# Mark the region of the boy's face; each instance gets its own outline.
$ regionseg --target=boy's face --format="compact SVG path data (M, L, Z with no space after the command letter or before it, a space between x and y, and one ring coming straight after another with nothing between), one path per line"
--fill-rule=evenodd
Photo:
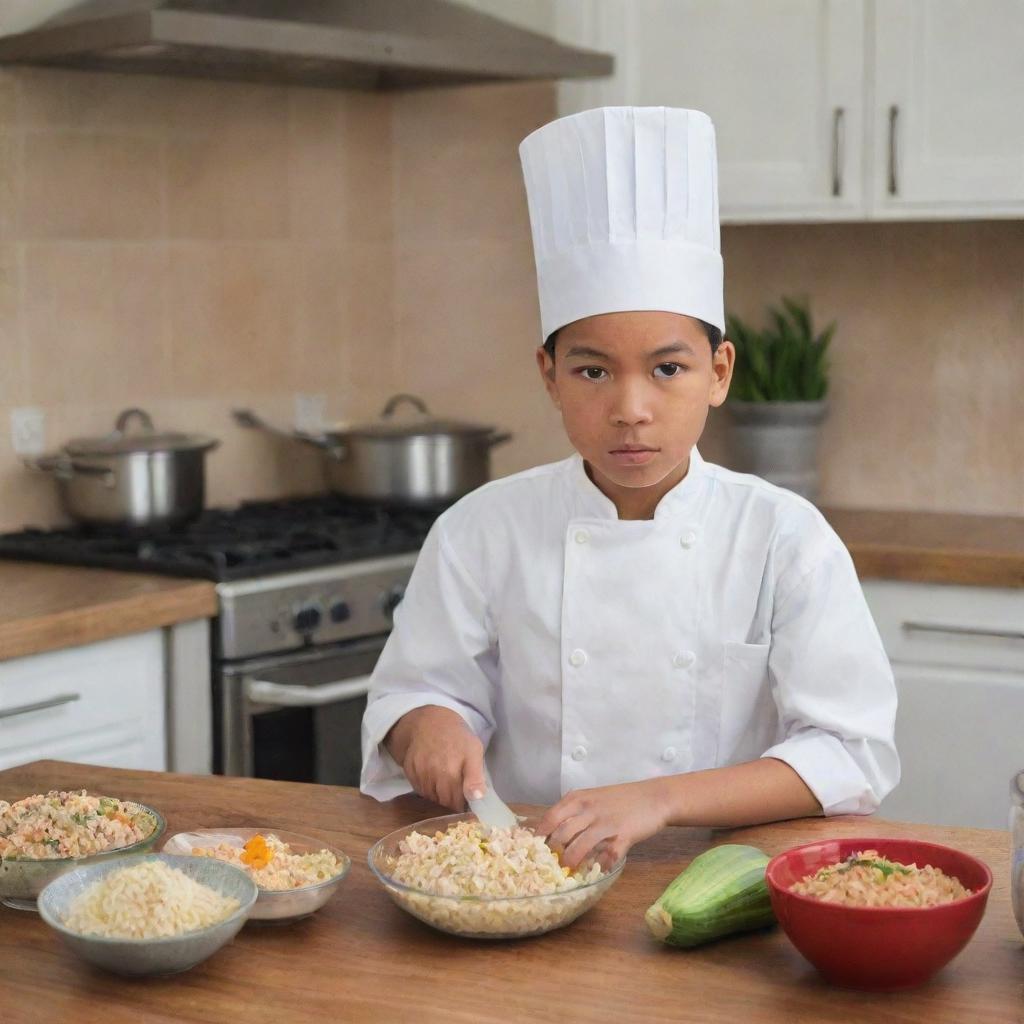
M618 497L628 501L642 497L632 489L650 489L658 499L687 472L689 453L703 431L710 406L720 406L727 396L735 355L732 343L723 340L714 356L702 325L692 317L668 312L640 311L603 314L582 319L562 328L557 337L554 363L543 348L538 349L537 360L547 392L561 413L569 439L589 465L595 482L621 508Z

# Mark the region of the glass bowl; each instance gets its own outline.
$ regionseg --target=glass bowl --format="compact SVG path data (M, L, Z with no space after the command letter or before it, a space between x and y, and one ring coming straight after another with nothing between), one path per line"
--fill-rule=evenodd
M130 976L158 976L178 973L187 970L210 957L232 939L244 924L257 898L257 887L246 873L229 864L209 858L179 857L155 852L142 858L133 858L131 863L159 860L182 871L194 880L238 901L240 906L228 917L212 925L173 936L147 939L115 938L84 934L70 930L64 925L75 897L110 872L126 865L125 859L79 865L53 881L41 893L38 900L40 916L75 953L90 963L115 973Z
M322 907L335 893L351 867L351 859L341 851L317 839L271 827L210 827L177 834L169 838L162 848L164 853L190 856L193 844L187 837L192 836L212 837L221 836L237 837L244 842L259 834L266 836L271 833L289 846L293 852L300 854L325 850L333 854L341 864L340 872L328 879L298 888L285 890L271 890L258 887L258 897L248 920L281 923L289 923L308 916ZM214 858L202 857L206 861Z
M1011 808L1009 824L1011 836L1011 897L1014 915L1019 929L1024 936L1024 770L1017 773L1011 781Z
M102 852L81 857L71 857L47 859L18 858L0 859L0 902L12 908L35 911L38 896L51 881L78 866L102 862L129 855L147 853L153 848L166 829L166 823L159 811L130 799L121 802L135 811L147 813L153 818L155 825L149 836L131 845L113 848Z
M878 837L824 840L791 849L773 858L766 867L766 879L774 912L786 936L829 982L843 987L879 991L895 990L921 985L954 958L971 939L983 916L992 882L991 872L983 862L952 847L911 839L883 839ZM790 886L823 867L839 863L854 852L875 849L883 858L920 867L932 866L959 880L972 893L952 902L926 907L861 907L836 904L790 892Z
M461 897L439 896L395 880L390 873L399 849L399 843L413 831L429 834L445 830L452 824L463 821L476 821L476 816L468 812L431 818L401 828L380 839L368 852L368 866L394 902L405 911L434 928L453 935L477 939L511 939L539 935L567 925L593 907L618 878L626 861L625 856L618 861L600 878L571 890L551 894L514 897ZM522 825L533 828L540 819L523 818ZM581 865L581 870L588 870L593 862L592 858Z

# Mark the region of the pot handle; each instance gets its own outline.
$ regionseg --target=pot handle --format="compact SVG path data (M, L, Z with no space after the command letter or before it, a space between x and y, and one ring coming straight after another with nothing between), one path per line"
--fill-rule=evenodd
M144 431L148 433L152 433L154 429L153 421L146 411L138 407L134 407L122 411L117 418L115 425L115 433L119 435L125 434L127 428L132 419L138 419Z
M494 434L486 438L486 443L488 447L494 447L508 442L512 439L514 435L508 432Z
M413 405L421 414L425 416L429 415L429 411L425 402L416 396L406 393L401 393L395 395L388 400L381 414L381 418L390 418L394 413L397 407L404 402Z
M111 468L77 462L63 454L23 458L23 462L30 469L38 472L51 473L59 479L67 481L76 476L85 476L102 477L105 486L112 488L115 483L115 473Z
M346 454L344 446L337 443L327 437L296 430L286 430L272 425L267 422L248 409L236 409L231 411L233 417L238 424L249 429L257 429L287 440L303 442L326 451L328 455L339 460L344 458Z

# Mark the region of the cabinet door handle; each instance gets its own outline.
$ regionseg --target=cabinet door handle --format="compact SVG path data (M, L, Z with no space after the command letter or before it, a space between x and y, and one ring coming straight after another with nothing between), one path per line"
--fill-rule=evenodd
M945 638L956 640L972 640L981 641L1002 640L1014 643L1024 643L1024 632L997 630L991 630L945 625L941 625L913 622L903 622L902 626L903 632L911 639L915 636Z
M899 109L896 104L889 107L889 124L888 175L888 194L894 196L898 194L897 155L898 151L898 125Z
M832 196L837 197L841 196L843 183L842 179L844 140L844 117L845 111L843 107L836 107L833 114L832 137Z
M46 700L0 711L0 719L10 718L25 714L57 707L80 700L80 694L62 694Z

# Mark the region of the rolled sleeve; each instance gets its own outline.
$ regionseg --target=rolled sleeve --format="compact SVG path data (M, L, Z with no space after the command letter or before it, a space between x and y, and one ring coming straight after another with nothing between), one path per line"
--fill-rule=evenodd
M362 727L363 762L360 785L361 791L383 802L412 790L402 770L385 748L382 742L397 721L412 710L429 705L445 707L459 714L486 746L494 730L493 692L497 674L497 655L485 595L444 538L440 519L426 540L403 599L396 610L394 627L372 676Z
M836 547L781 600L773 615L769 670L784 738L762 755L788 763L811 789L826 814L871 814L899 781L900 767L894 739L897 698L892 671L847 551L836 538Z

